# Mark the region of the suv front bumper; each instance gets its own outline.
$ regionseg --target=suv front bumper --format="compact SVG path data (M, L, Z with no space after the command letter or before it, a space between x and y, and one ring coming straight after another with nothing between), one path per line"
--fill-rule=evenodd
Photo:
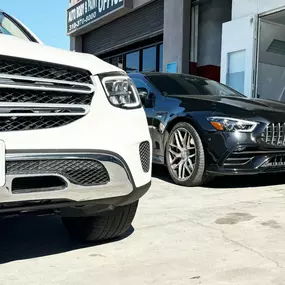
M71 150L58 152L48 151L36 153L32 151L26 152L8 152L6 155L6 178L5 185L0 188L0 212L2 207L4 211L9 208L16 208L13 206L28 206L34 202L43 201L50 201L49 205L54 203L53 202L82 204L93 203L100 204L105 203L109 204L121 205L125 203L132 202L131 200L139 199L150 187L150 181L146 184L140 187L136 187L130 170L124 159L117 154L102 150L82 151ZM76 175L76 169L71 173L69 167L71 161L77 161L81 162L85 160L98 163L102 167L99 172L95 169L102 178L102 169L107 173L108 181L104 181L96 180L96 174L92 175L93 180L88 182L88 180L73 180ZM33 189L23 187L15 193L13 190L13 182L16 179L22 180L29 179L30 183L33 182L33 178L44 178L46 177L56 177L62 180L64 187L44 188L45 187L38 188L34 185ZM61 162L65 162L68 172L61 171L60 173L52 168L52 161ZM42 166L48 164L48 168ZM42 164L43 161L49 163Z

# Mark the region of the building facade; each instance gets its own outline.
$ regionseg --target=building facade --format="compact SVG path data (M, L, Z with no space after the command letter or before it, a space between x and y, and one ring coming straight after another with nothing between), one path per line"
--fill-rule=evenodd
M73 0L67 14L67 21L68 33L71 37L71 50L93 54L128 71L166 71L191 73L218 80L220 79L221 46L222 28L223 23L231 20L231 0L200 0L196 1L184 0L79 0Z
M136 71L157 71L189 73L202 76L219 81L232 87L250 97L279 100L285 101L285 0L156 0L70 0L70 6L67 12L67 29L71 39L71 50L93 54L129 72Z

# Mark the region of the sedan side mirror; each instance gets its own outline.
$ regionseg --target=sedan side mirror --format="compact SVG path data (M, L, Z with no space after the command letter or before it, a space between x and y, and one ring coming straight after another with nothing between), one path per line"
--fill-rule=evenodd
M138 92L139 95L143 105L146 108L152 108L154 106L155 96L153 93L148 93L148 91L147 89L142 87L143 88L137 88Z
M144 104L144 103L148 96L148 90L145 88L137 88L138 92L138 93L143 104Z

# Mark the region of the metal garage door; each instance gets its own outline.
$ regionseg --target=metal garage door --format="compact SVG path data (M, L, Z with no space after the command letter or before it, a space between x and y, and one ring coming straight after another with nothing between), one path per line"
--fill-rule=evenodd
M97 29L83 35L83 52L88 53L96 54L96 55L119 48L155 35L163 33L163 0L157 0L139 9Z

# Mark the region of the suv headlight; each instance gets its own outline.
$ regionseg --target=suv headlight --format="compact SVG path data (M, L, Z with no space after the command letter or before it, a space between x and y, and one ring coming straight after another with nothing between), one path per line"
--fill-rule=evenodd
M106 76L100 79L104 88L109 101L113 106L121 108L132 109L141 107L141 102L137 90L132 81L128 76L122 75L114 76Z
M238 119L225 117L209 117L208 120L215 129L220 131L237 132L252 132L256 127L258 123L256 122Z

